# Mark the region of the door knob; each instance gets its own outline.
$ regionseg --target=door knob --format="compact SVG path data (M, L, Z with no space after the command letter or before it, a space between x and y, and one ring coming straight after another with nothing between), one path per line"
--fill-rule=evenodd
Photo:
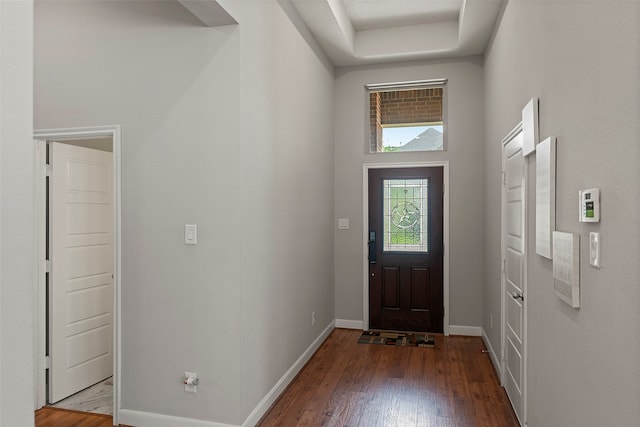
M516 300L519 299L523 301L524 301L524 296L522 294L515 292L514 292L510 294L512 298Z

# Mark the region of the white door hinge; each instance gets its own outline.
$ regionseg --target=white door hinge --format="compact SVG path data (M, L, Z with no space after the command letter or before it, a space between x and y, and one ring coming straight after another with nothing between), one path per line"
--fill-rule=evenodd
M45 164L43 168L43 172L45 177L50 177L52 172L52 168L50 164Z
M45 260L44 265L45 274L46 273L50 273L51 271L51 261L49 260Z
M51 360L50 356L45 356L44 365L45 369L50 369L51 367Z
M507 181L507 173L506 171L502 171L502 181L503 185L506 185Z
M507 271L506 258L503 258L502 261L502 272L506 272Z

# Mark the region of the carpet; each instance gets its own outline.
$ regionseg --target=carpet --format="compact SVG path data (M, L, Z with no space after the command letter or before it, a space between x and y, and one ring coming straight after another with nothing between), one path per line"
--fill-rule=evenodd
M364 331L360 337L357 343L366 344L376 344L400 346L434 347L435 345L434 337L435 336L423 333L401 333L377 331Z

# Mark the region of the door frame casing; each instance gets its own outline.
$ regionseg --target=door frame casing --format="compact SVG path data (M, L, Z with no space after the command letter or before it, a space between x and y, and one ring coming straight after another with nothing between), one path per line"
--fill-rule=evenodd
M443 199L443 249L444 253L443 260L443 304L444 308L443 329L444 335L449 335L449 228L449 161L430 161L426 162L390 163L367 163L363 164L363 218L362 251L363 255L362 264L363 290L363 330L369 330L369 272L368 249L369 219L369 185L368 180L369 170L374 169L396 169L420 167L443 167L443 186L444 190Z
M523 407L522 426L527 426L527 386L528 320L528 295L527 290L528 262L527 258L528 254L527 246L528 242L528 205L527 201L528 193L527 189L529 164L527 157L523 155L523 181L522 186L523 190L522 207L523 242L522 291L524 298L523 303L523 344L522 393ZM507 338L506 311L507 300L506 293L506 271L503 267L506 257L506 221L507 189L503 178L501 189L501 268L501 315L501 334L500 367L499 373L501 385L505 388L506 374L506 342ZM502 170L506 174L506 145L522 132L522 122L520 122L501 140Z
M113 160L113 175L114 255L114 283L113 302L114 306L113 327L113 371L114 379L113 402L113 424L118 425L121 389L121 251L121 130L119 125L91 127L34 130L35 177L36 235L36 284L35 297L36 309L35 313L36 335L34 364L35 374L35 411L46 405L46 373L45 358L47 349L46 342L46 276L45 267L46 251L46 174L44 168L46 161L46 143L50 141L63 142L83 139L112 138Z

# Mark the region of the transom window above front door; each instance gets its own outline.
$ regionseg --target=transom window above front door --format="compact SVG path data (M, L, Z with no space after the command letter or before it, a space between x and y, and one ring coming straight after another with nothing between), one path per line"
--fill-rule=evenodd
M369 152L374 153L380 153L416 151L443 151L445 147L445 86L446 80L367 85L369 100L369 121L370 125Z

